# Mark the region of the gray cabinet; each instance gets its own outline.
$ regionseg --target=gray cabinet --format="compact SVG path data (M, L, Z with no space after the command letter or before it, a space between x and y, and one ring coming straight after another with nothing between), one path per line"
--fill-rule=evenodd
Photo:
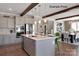
M8 18L8 28L14 28L14 19L12 18Z
M7 18L5 18L1 17L0 20L0 28L7 28L7 25L8 21L7 23Z
M14 20L11 16L10 18L0 17L0 28L14 28Z
M0 45L3 45L4 41L3 35L0 35Z
M14 34L10 34L8 35L0 35L0 45L12 44L16 43L20 43L22 41L21 38L16 38L16 35Z
M12 43L11 42L9 35L4 35L3 39L4 37L4 44Z
M25 21L24 22L24 18L20 17L16 17L16 25L24 25Z

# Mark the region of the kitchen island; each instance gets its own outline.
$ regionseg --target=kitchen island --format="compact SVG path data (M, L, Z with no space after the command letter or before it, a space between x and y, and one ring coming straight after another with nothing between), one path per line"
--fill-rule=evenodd
M22 35L23 43L22 45L25 51L31 56L54 56L55 54L55 37L51 37L38 35L34 36L30 35Z

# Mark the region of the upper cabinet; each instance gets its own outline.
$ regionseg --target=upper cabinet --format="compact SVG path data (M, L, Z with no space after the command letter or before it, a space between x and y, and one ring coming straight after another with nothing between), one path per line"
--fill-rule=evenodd
M27 17L16 17L16 26L27 24L33 24L34 23L34 19L30 17L26 16Z
M20 17L16 17L16 26L19 25L23 25L25 21L24 22L24 18Z
M8 24L7 25L8 21L7 23L7 18L1 17L0 18L0 28L7 28Z
M19 25L24 25L24 24L33 24L34 23L34 19L32 17L20 17L18 16L16 17L15 21L14 21L14 17L0 17L0 28L14 28L14 25L19 26ZM14 22L15 22L15 23Z
M14 21L13 17L7 17L9 18L5 17L0 17L0 28L14 28Z
M14 18L12 17L13 18L8 18L8 28L14 28Z

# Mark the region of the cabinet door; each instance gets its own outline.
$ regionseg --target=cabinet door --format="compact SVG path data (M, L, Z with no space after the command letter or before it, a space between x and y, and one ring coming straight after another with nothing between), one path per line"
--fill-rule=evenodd
M12 34L11 36L10 34L10 39L11 43L18 43L22 40L20 38L16 38L16 34Z
M14 35L9 35L9 37L11 44L15 43L15 39L16 39Z
M7 24L8 26L7 22L8 24L7 19L7 18L1 17L0 20L0 27L3 28L7 28Z
M0 35L0 45L3 45L4 44L4 40L2 35Z
M4 42L5 44L9 44L20 43L21 42L21 38L16 38L16 35L14 34L10 34L12 35L4 35Z
M16 25L24 25L25 21L24 22L24 18L20 17L17 17L16 20Z
M9 35L5 35L3 36L4 40L4 44L9 44L10 42L10 40Z
M4 40L5 44L11 44L15 43L15 37L11 35L4 35Z
M8 28L14 28L14 19L12 18L8 18Z
M23 41L24 45L23 43L24 46L23 46L25 50L25 52L26 50L28 54L32 56L36 55L35 54L35 40L24 37L23 39L24 43Z

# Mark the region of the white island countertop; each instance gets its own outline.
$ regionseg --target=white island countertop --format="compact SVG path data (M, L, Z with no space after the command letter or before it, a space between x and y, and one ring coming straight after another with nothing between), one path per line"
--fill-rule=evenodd
M22 36L35 40L42 40L51 39L52 37L47 36L37 35L33 36L32 34L23 34ZM53 37L55 37L54 35Z

